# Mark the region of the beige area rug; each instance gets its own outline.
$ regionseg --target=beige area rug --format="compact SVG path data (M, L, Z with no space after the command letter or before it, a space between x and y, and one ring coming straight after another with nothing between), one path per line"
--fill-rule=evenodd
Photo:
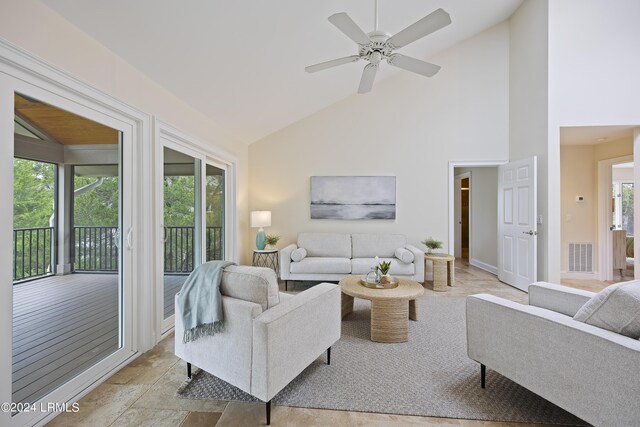
M356 299L355 310L343 320L342 337L332 348L331 366L326 365L325 355L320 357L272 400L275 405L338 410L483 420L555 424L586 425L581 420L488 368L486 389L480 388L480 365L466 356L465 298L423 297L420 301L421 321L409 323L409 342L398 344L373 343L369 340L370 316L370 302ZM203 371L200 371L180 388L177 395L184 398L247 401L259 401L229 384Z

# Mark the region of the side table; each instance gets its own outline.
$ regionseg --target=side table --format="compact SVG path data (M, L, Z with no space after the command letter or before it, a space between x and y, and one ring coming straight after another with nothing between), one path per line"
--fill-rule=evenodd
M273 269L278 276L279 270L278 249L271 249L269 250L253 250L252 265L258 267L265 267Z
M425 272L425 278L426 276L426 261L432 261L433 267L433 291L446 291L448 286L453 286L454 281L455 257L449 254L440 254L437 253L433 254L424 254Z

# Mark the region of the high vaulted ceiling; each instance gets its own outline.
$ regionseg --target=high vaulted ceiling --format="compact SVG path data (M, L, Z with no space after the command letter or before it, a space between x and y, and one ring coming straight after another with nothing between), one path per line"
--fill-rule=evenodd
M304 66L357 53L356 45L326 20L331 14L344 11L366 32L373 31L374 0L271 0L135 0L40 0L45 4L157 82L228 130L241 140L250 143L355 93L364 63L358 62L311 74L304 73ZM379 27L392 35L442 6L452 17L452 25L399 50L404 54L427 60L432 55L508 18L520 4L522 0L379 0ZM378 79L402 72L384 63Z

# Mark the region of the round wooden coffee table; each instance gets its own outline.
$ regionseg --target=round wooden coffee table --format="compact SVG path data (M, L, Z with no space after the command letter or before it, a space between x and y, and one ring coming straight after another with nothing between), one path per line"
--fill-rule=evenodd
M421 284L413 280L405 278L400 278L398 287L391 289L374 289L363 286L360 282L360 275L351 275L343 278L339 283L342 293L342 319L353 311L354 298L366 299L371 301L371 341L394 343L408 341L408 319L418 320L418 306L415 300L425 292Z

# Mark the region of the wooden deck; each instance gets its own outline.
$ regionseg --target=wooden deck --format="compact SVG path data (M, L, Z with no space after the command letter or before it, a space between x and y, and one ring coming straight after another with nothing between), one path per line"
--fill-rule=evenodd
M12 402L34 402L115 351L119 348L118 291L118 276L114 274L87 274L78 273L62 276L53 276L13 286L13 351ZM174 313L173 297L179 290L187 276L165 276L164 293L165 297L164 312L166 318Z
M169 275L165 274L164 279L164 317L165 319L171 316L175 313L175 305L174 300L175 294L179 292L185 280L187 279L188 275Z

